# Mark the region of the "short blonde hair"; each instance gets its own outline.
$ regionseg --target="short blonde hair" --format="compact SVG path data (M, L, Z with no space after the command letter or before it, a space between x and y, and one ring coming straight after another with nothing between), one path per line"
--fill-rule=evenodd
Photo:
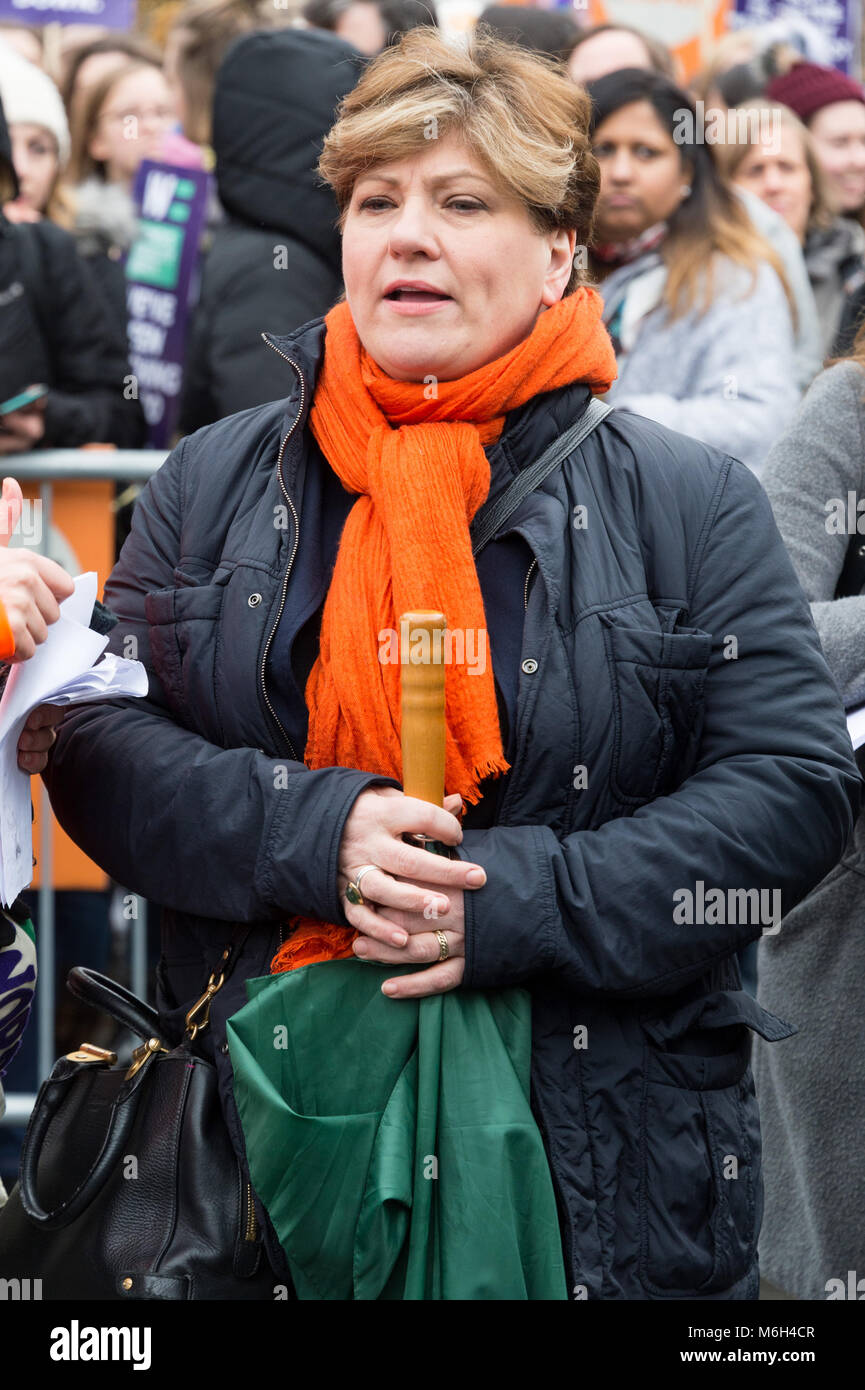
M411 30L370 64L357 86L341 101L337 121L325 140L318 170L335 192L342 227L357 178L373 166L403 159L428 148L430 139L457 133L498 184L523 202L537 230L575 229L578 245L590 245L601 176L587 136L592 105L585 91L570 80L559 63L497 38L484 26L478 26L466 45L449 42L435 29L425 25ZM576 264L564 294L570 294L582 281Z

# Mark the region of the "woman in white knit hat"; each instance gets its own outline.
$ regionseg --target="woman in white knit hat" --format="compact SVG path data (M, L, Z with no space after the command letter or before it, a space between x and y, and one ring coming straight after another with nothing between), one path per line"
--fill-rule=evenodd
M47 74L0 40L0 92L12 144L13 160L21 189L15 202L6 205L4 211L10 221L32 221L44 216L68 228L72 219L71 203L61 181L70 153L70 135L65 110L57 87Z
M0 94L11 141L13 162L20 190L16 199L3 205L3 213L10 222L33 222L45 218L73 234L79 253L92 268L102 301L113 322L126 332L126 291L122 260L137 234L137 220L130 192L123 181L116 183L95 174L78 184L78 165L61 96L51 78L12 50L0 39ZM128 141L133 158L142 158L142 142ZM113 75L102 83L113 92ZM160 71L153 69L157 82L165 86ZM128 71L121 58L118 65L120 72Z

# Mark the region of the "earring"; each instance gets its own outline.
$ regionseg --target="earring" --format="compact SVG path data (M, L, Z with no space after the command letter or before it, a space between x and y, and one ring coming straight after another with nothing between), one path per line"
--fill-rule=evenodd
M689 184L683 184L680 189L680 193L683 200L690 196L693 187Z

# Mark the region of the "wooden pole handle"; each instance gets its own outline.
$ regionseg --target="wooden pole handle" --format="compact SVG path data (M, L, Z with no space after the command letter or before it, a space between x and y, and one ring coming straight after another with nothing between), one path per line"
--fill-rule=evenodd
M445 675L444 650L445 616L439 612L413 611L402 614L400 618L402 782L404 793L442 807L444 796L445 754Z

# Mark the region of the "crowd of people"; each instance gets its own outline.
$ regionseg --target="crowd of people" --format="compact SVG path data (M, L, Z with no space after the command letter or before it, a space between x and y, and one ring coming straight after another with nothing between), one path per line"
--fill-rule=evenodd
M828 1280L861 1262L865 1247L857 1132L865 1118L865 1050L849 1044L859 965L865 849L836 693L848 709L865 703L865 550L857 527L833 528L826 521L833 500L863 493L865 468L865 87L812 55L795 26L737 31L690 81L651 35L616 24L581 27L568 11L492 5L479 18L475 76L454 59L444 96L429 75L447 69L432 0L309 0L300 11L256 5L253 0L183 0L166 32L100 35L49 59L37 30L0 26L0 454L93 443L139 448L147 425L129 379L124 260L138 233L132 191L140 161L148 158L214 171L215 191L200 249L172 472L155 480L111 583L146 648L179 618L161 599L199 601L176 662L178 687L154 698L185 711L175 724L142 709L71 720L46 773L53 803L70 834L120 879L168 909L186 956L166 972L175 1011L201 989L190 960L207 955L214 918L273 915L273 898L369 937L368 955L391 962L360 906L340 918L332 891L308 864L318 842L356 831L339 871L378 865L385 886L366 880L389 920L400 926L421 903L392 892L373 830L382 831L396 772L383 754L377 779L358 770L373 746L327 731L307 767L328 778L329 812L311 781L298 794L302 823L267 868L268 888L234 892L229 879L272 816L265 788L237 763L228 773L214 751L266 739L250 710L259 698L246 610L224 614L218 581L230 547L199 574L219 512L248 517L260 506L257 465L280 449L278 403L312 383L324 357L326 390L358 391L341 311L348 296L360 340L389 380L419 380L361 304L363 275L374 275L375 214L395 211L387 186L370 181L369 208L356 206L361 139L379 143L396 171L394 189L418 164L447 156L459 83L539 84L539 177L518 166L520 123L535 120L515 100L509 152L472 133L469 149L512 191L517 187L557 261L536 284L502 252L449 225L438 248L422 226L399 226L405 256L478 286L482 311L510 325L428 376L440 385L508 363L532 325L519 319L520 296L542 295L547 377L533 358L533 391L505 390L484 379L485 425L513 410L512 460L539 451L570 421L551 406L549 420L528 407L564 389L571 410L592 393L615 407L614 444L592 443L606 482L593 481L636 552L651 552L657 642L648 643L644 612L629 626L608 614L596 636L620 677L625 668L673 670L675 687L661 724L645 682L616 719L611 801L592 790L594 820L550 788L523 789L526 824L552 827L560 910L579 924L542 959L527 930L506 941L506 970L493 935L496 897L465 907L466 983L501 987L557 965L579 995L645 989L676 971L678 946L646 947L638 971L615 960L611 924L629 892L613 865L685 882L687 858L705 831L660 801L693 785L694 821L717 838L716 879L757 884L761 857L789 896L781 931L730 934L755 1004L792 1020L800 1032L776 1045L773 1024L754 1020L754 1062L764 1132L763 1274L790 1297L825 1298ZM337 561L350 543L349 494L365 493L368 439L329 417L321 395L289 469L326 457L333 470L312 507L307 539L294 541L304 589L290 603L267 670L273 675L272 706L261 667L261 692L289 747L304 747L307 715L303 690L337 700L315 657L344 637L353 579L361 601L380 614L358 540L350 574ZM512 532L497 565L478 561L474 588L490 614L493 651L513 675L487 691L510 738L482 737L489 708L465 705L478 722L478 753L515 755L519 638L507 625L534 616L532 534ZM755 1296L750 1254L720 1272L716 1251L672 1271L664 1216L649 1212L659 1244L635 1282L620 1250L609 1267L598 1233L597 1270L583 1275L599 1296ZM206 892L199 882L176 888L154 867L134 869L115 779L130 738L141 757L123 795L139 796L135 851L157 862L172 812L193 820L206 807L226 872ZM759 478L810 608L823 653L805 632L791 575L758 486L737 472L696 578L698 512L705 501L706 446ZM538 893L552 891L487 792L464 828L473 864L492 885L514 859ZM581 577L570 594L548 733L556 711L577 705L582 658L570 652L579 613L612 607L619 579ZM760 656L741 689L723 661L711 666L718 701L736 709L735 738L707 696L705 734L691 724L708 659L703 626L721 643L732 631L748 656L746 633ZM567 141L556 145L565 110L584 144L583 206L566 202L553 176ZM235 649L248 651L232 700L215 693L210 622L225 621ZM358 415L373 430L382 415L407 424L427 419L408 396L389 395L374 372ZM623 831L609 858L565 848L588 828L650 826L647 845ZM413 80L444 133L400 145L399 122L411 123ZM576 311L577 295L595 291L609 363ZM84 815L74 789L90 765L101 780L103 810ZM576 1163L558 1179L588 1245ZM262 577L247 604L261 602L271 575L282 571L258 532ZM619 1061L586 1082L592 1104L606 1105ZM710 940L682 965L683 984L714 960ZM64 590L52 568L35 642ZM457 844L457 823L414 824L397 830L426 831ZM198 765L195 787L172 780L187 754ZM55 733L34 724L39 771ZM0 565L0 596L9 610L16 578ZM551 1031L560 1004L536 986ZM737 1013L702 1025L722 1031L744 1021ZM623 582L650 583L616 557ZM248 823L236 819L243 798L258 798ZM589 933L591 960L579 958L579 930ZM499 54L533 55L523 72ZM593 554L600 570L613 563L603 545ZM546 1056L552 1111L556 1063Z
M19 324L3 332L4 400L34 381L48 386L46 399L4 418L0 446L6 453L60 440L73 445L89 441L135 446L145 438L141 409L118 388L128 374L119 338L125 319L123 260L137 234L132 185L142 158L215 169L216 191L203 240L179 419L181 433L279 396L286 382L280 361L261 346L261 331L282 332L328 310L340 290L339 239L333 197L316 175L316 154L339 106L371 57L416 24L436 24L435 8L415 0L310 0L300 14L235 0L186 0L161 41L135 34L101 34L64 51L60 71L45 72L38 33L10 25L0 29L0 94L12 149L3 156L3 222L19 228L20 251L34 278L27 334L42 345L28 371L21 365ZM737 31L726 70L715 59L685 89L668 50L651 36L610 24L580 29L570 12L505 6L484 9L478 23L559 63L593 98L593 143L603 174L593 245L583 249L586 270L600 286L620 368L610 399L737 454L757 472L825 359L850 348L865 305L865 101L860 83L820 64L770 30ZM106 312L101 330L78 314L75 282L88 283L68 264L73 248L96 282ZM59 297L53 278L61 273L69 289ZM81 401L72 422L67 401L72 394Z

